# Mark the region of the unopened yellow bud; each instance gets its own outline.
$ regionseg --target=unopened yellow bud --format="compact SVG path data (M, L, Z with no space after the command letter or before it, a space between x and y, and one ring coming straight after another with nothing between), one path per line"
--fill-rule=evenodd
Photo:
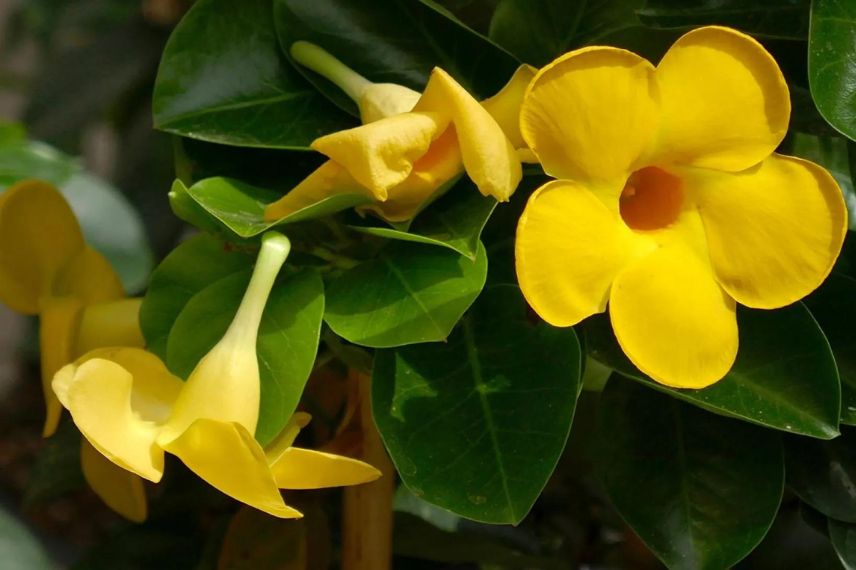
M339 60L317 45L304 41L298 41L291 46L291 56L295 61L328 79L345 92L358 106L362 122L367 123L398 114L411 111L420 97L420 93L404 86L392 83L374 83L352 70Z
M258 420L260 397L260 380L256 349L258 330L264 309L277 275L290 251L290 242L286 237L275 232L269 232L263 236L261 249L248 287L234 319L224 336L200 361L189 377L175 404L172 415L157 438L160 445L165 445L182 434L197 418L240 423L250 434L254 433Z

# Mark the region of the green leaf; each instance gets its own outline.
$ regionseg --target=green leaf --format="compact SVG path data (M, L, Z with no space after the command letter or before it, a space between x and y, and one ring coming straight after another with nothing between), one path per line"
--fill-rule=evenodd
M751 552L768 531L776 515L783 492L784 469L780 442L776 433L708 413L635 383L613 377L603 393L600 405L599 470L602 482L612 502L622 517L656 555L671 569L727 569Z
M856 523L856 445L856 429L842 426L842 435L830 441L820 441L803 437L787 437L785 442L788 487L805 502L828 517L851 523Z
M257 348L261 385L261 398L259 422L256 431L256 438L264 445L278 435L295 410L314 364L318 346L324 306L323 284L317 272L311 269L304 269L277 282L267 302L260 327ZM200 359L222 338L234 317L250 279L251 270L244 270L222 278L194 294L182 309L170 331L167 346L167 365L178 376L187 378Z
M489 32L491 39L510 51L522 61L539 67L548 63L556 57L580 46L596 43L605 36L640 24L635 12L641 5L643 0L584 0L569 3L565 0L550 0L535 2L524 0L501 0L492 18Z
M188 137L231 145L278 148L307 149L312 140L323 134L353 126L355 122L331 104L300 76L281 56L273 27L271 0L198 0L173 31L164 51L155 83L153 105L155 125L158 129Z
M809 40L809 83L812 95L819 111L830 124L852 140L856 140L856 67L852 63L856 57L856 2L852 0L812 0L811 21Z
M152 274L150 284L140 310L140 322L147 348L162 359L167 360L167 341L175 320L191 298L211 283L252 266L253 258L242 251L228 248L222 241L206 235L198 235L181 244L168 255Z
M75 212L87 241L107 258L120 277L126 290L134 292L144 288L152 267L152 256L141 219L124 195L105 182L85 172L77 161L45 144L12 138L7 144L0 144L0 190L26 178L38 178L49 182L59 188Z
M20 520L4 508L0 508L0 558L3 562L3 570L51 570L57 567L39 542Z
M703 390L675 389L661 385L646 377L631 364L618 346L607 318L603 316L591 317L584 325L586 344L591 356L626 376L704 409L784 431L825 439L837 436L840 408L840 388L835 361L826 338L809 312L801 303L773 311L738 309L738 317L740 349L734 367L722 380Z
M443 68L478 98L486 98L497 92L514 73L517 63L513 57L441 10L432 2L417 0L374 0L370 2L355 2L351 0L274 0L276 27L283 50L287 55L294 41L305 40L318 44L357 72L374 82L392 82L420 90L425 86L430 72L436 66ZM357 115L356 105L337 86L296 64L298 69L325 95L343 109Z
M355 267L335 278L328 284L325 320L335 333L353 343L376 348L383 348L416 343L445 340L454 326L478 295L485 283L487 270L487 258L484 248L480 244L475 261L448 250L424 245L400 242L392 244L373 259Z
M373 374L373 410L377 426L403 481L416 496L467 518L490 523L518 523L525 517L554 469L565 446L580 389L580 347L574 331L530 322L520 291L512 285L488 288L446 343L424 344L377 352Z
M828 530L831 543L841 563L845 570L856 570L856 525L844 523L833 519L828 519Z
M856 337L853 333L852 315L856 314L856 279L843 275L832 273L820 288L807 298L805 302L812 314L818 322L830 344L836 361L840 378L842 394L841 421L851 425L856 424Z
M476 259L481 232L498 204L495 199L481 195L469 179L463 179L441 198L420 213L412 222L407 230L373 225L368 221L352 223L350 227L361 232L389 239L408 241L446 247L471 259Z
M686 27L694 27L713 24L733 27L759 37L774 39L804 40L808 32L809 0L756 0L749 2L742 0L647 0L643 9L639 10L640 20L646 25L665 28Z
M275 226L326 216L371 201L367 196L360 194L336 194L273 222L265 221L264 216L265 206L278 199L281 195L270 190L253 186L234 179L216 177L202 180L187 188L179 179L174 182L172 192L177 195L185 194L195 201L207 213L241 238L248 238L258 235ZM196 222L211 227L210 222L202 222L197 210L187 210Z

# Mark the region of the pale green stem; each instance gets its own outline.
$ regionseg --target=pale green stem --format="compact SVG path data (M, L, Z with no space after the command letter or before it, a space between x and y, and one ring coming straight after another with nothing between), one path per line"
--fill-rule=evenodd
M289 254L291 249L291 243L284 235L271 231L263 235L260 250L251 279L235 317L225 335L229 342L245 343L254 347L263 312L277 275Z
M295 61L326 78L335 84L347 94L353 101L358 102L366 88L373 83L354 71L321 47L306 41L299 41L292 44L290 52L292 57Z

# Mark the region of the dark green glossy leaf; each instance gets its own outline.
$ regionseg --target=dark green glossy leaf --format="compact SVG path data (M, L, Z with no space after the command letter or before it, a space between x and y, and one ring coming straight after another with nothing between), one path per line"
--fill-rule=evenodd
M474 261L446 249L417 244L400 242L392 244L375 258L351 269L332 280L327 288L327 305L325 320L335 333L353 343L378 348L383 348L416 343L445 340L454 326L476 298L484 285L487 271L487 257L482 245Z
M26 178L37 178L48 181L58 187L69 203L77 216L87 241L108 259L121 278L127 291L136 292L144 287L152 267L152 256L141 219L129 202L116 188L85 172L77 161L45 144L12 139L8 144L0 144L0 190Z
M838 368L841 384L842 394L841 421L851 425L856 424L856 337L854 331L852 318L856 313L856 279L844 275L832 274L821 287L805 300L807 306L821 327L831 346Z
M461 516L489 523L518 523L525 517L556 465L569 433L580 386L580 347L573 330L533 324L527 317L527 308L517 287L500 286L486 290L446 343L425 344L377 352L373 374L373 408L375 420L402 480L415 495Z
M828 522L828 531L830 540L841 563L845 570L856 570L856 525L849 524L831 519Z
M851 160L849 155L855 152L847 150L849 146L854 144L839 136L817 136L796 132L791 134L787 142L787 153L812 161L826 168L833 176L841 188L848 209L849 217L848 221L851 229L856 228L856 195L851 174Z
M374 0L370 2L355 0L274 0L277 32L284 52L288 53L292 44L299 40L314 42L372 81L397 83L419 90L426 84L430 72L436 65L448 72L476 97L485 98L497 92L512 75L518 65L514 58L436 7L432 2L417 0ZM356 105L337 87L328 81L298 66L301 72L329 98L342 108L357 115Z
M198 292L218 280L251 267L254 261L253 257L242 251L231 248L221 241L206 235L198 235L179 245L153 272L148 290L140 309L140 323L146 342L147 349L166 361L167 355L167 339L177 317L189 300Z
M808 32L809 10L809 0L756 0L749 2L742 0L647 0L643 9L639 11L639 18L647 25L669 28L680 27L693 27L716 24L733 27L760 37L768 38L801 40L805 38Z
M779 437L773 432L706 412L635 383L614 376L605 389L600 403L599 472L607 493L620 514L657 556L671 569L720 569L730 567L753 550L769 529L775 517L783 492L784 468Z
M568 2L564 0L544 0L537 2L526 0L501 0L491 20L490 37L499 44L509 50L522 61L540 67L560 55L575 48L588 44L597 43L606 36L640 24L635 12L642 4L642 0L583 0L576 2Z
M281 196L270 190L253 186L234 179L216 177L202 180L188 188L179 180L174 181L172 193L178 195L185 194L191 198L211 216L240 237L245 238L256 236L275 226L326 216L371 201L365 195L353 194L336 194L273 222L265 221L264 216L265 206ZM193 212L192 217L198 220L198 210L185 210Z
M318 136L355 125L353 120L329 103L282 58L273 27L271 0L198 0L173 32L163 54L155 86L153 103L155 126L160 129L187 137L240 146L304 149Z
M630 363L616 342L608 320L603 316L593 317L585 322L586 345L591 356L621 373L656 389L708 410L780 430L826 439L837 436L840 407L840 387L835 362L826 338L805 306L797 304L774 311L738 309L738 321L740 336L740 349L734 367L722 380L703 390L682 390L666 387L646 377Z
M803 437L789 437L785 439L788 486L805 502L828 517L851 523L856 523L856 444L856 432L853 428L842 426L842 435L830 441L820 441Z
M469 179L463 179L441 198L419 214L409 226L406 231L387 226L371 225L369 221L355 223L350 226L357 231L389 239L408 241L446 247L475 260L478 249L481 232L497 205L496 199L481 195Z
M819 111L830 124L851 139L856 140L856 67L852 63L856 57L856 0L813 0L811 12L811 25L809 37L809 82L812 95Z
M315 361L324 309L323 283L315 270L307 269L280 279L276 284L266 305L259 331L257 346L261 383L261 400L259 421L255 437L263 444L268 443L282 430L295 410ZM167 364L172 371L185 379L204 355L222 338L235 315L250 278L250 271L246 270L224 277L201 290L190 298L182 309L170 331L167 346Z

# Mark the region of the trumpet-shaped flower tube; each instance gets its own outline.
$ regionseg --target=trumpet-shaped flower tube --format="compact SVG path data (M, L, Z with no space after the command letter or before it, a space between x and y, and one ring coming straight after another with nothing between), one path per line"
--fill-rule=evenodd
M375 202L361 209L373 211L389 221L406 221L443 191L465 171L483 194L504 202L508 200L522 177L520 159L529 157L518 127L518 114L525 88L535 71L524 65L498 94L480 104L444 70L435 67L422 94L400 85L370 82L318 47L306 42L296 42L291 51L295 60L331 80L356 102L360 110L362 126L317 138L310 146L330 159L281 199L266 208L265 218L274 221L333 195L342 193L363 194Z
M539 71L526 90L520 116L521 134L548 174L558 179L541 187L531 197L517 227L516 272L524 295L538 314L554 326L570 326L607 308L620 346L635 365L658 382L675 387L702 388L722 378L732 366L739 347L735 304L768 310L793 303L818 287L829 273L840 250L847 227L847 214L840 190L829 172L812 162L773 153L786 134L790 111L788 88L775 60L752 38L729 28L707 27L688 32L673 45L656 67L636 54L612 47L588 47L563 55Z
M18 312L39 315L42 380L47 412L43 433L46 438L54 433L59 422L62 408L50 385L54 372L92 348L111 345L142 346L143 341L138 322L140 299L126 299L119 278L106 259L86 244L75 216L62 195L50 184L35 180L26 180L12 186L0 196L0 300ZM139 521L146 517L146 504L142 481L136 476L107 461L84 441L81 447L81 462L85 478L96 493L109 506L130 520Z
M92 351L59 371L52 382L54 390L88 441L113 463L150 481L157 482L163 476L165 452L176 456L203 479L227 495L277 517L294 518L302 515L283 501L279 488L300 489L356 484L371 481L380 474L373 467L352 459L291 446L295 437L308 420L307 415L298 413L266 450L254 439L260 405L260 383L256 347L259 324L274 281L290 250L290 242L282 235L271 231L263 237L261 250L249 285L237 313L223 338L202 358L185 382L174 376L154 354L135 348L109 348Z

